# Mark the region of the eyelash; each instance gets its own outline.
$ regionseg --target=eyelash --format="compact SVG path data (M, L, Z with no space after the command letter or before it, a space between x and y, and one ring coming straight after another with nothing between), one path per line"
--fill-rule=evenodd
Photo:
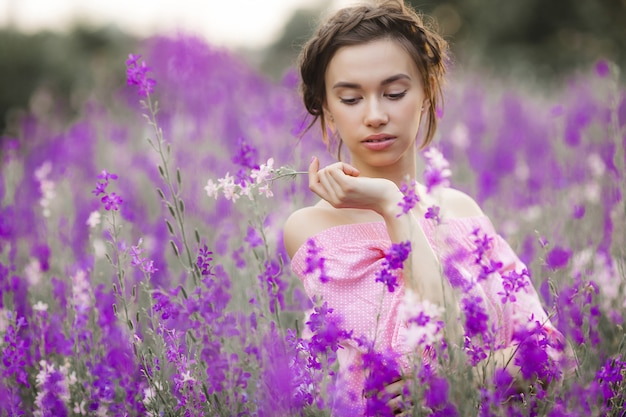
M389 98L391 100L398 100L402 98L406 95L407 91L407 90L404 91L400 93L388 94L384 95ZM340 98L340 102L347 105L352 105L357 104L358 100L360 100L360 98L347 98L349 99Z

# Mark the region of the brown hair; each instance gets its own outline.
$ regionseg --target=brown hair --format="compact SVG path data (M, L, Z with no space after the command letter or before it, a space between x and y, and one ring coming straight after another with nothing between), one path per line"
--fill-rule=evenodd
M429 102L428 111L427 130L420 148L426 147L432 140L437 127L437 108L439 103L443 104L442 86L444 78L448 47L446 41L433 30L425 25L422 16L417 14L413 9L404 5L402 0L393 0L374 5L365 5L349 7L340 10L319 26L316 32L303 48L298 61L301 78L301 92L306 109L314 117L308 128L312 127L319 118L324 139L328 145L328 137L323 106L326 99L325 92L325 76L326 70L336 51L342 47L367 43L375 40L388 38L398 41L411 56L421 74L425 95Z

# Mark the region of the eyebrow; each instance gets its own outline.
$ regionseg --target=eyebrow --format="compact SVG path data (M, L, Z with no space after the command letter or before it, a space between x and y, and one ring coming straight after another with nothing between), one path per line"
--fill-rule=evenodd
M407 74L400 73L389 77L385 79L381 82L381 86L387 85L399 80L403 79L412 80ZM333 85L332 89L343 88L348 88L357 89L362 88L360 84L348 82L344 82L340 81Z

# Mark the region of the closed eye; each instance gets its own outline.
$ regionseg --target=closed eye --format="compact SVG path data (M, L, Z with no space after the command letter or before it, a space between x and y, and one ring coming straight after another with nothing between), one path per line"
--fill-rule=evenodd
M399 93L388 94L386 95L389 99L393 100L397 100L402 98L403 97L407 94L407 90L404 91Z
M351 105L355 104L358 102L359 98L340 98L340 102L344 104Z

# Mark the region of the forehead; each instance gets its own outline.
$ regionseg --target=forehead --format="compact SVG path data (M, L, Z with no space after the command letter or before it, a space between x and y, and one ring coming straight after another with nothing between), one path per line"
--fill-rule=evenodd
M371 84L378 84L389 77L402 73L409 75L411 81L420 82L420 75L416 65L407 51L397 41L390 39L381 39L362 44L340 47L332 58L326 70L325 79L327 88L340 81L357 83L364 86Z

